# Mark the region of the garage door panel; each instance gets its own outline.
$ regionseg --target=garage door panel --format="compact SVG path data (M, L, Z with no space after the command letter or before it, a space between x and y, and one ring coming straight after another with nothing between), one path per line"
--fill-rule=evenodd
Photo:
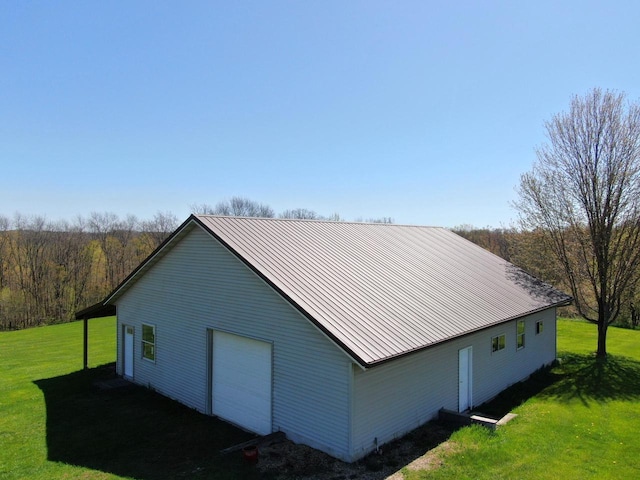
M214 332L212 367L213 378L212 387L213 413L243 427L260 434L266 434L271 433L271 388L272 348L270 343L222 332Z

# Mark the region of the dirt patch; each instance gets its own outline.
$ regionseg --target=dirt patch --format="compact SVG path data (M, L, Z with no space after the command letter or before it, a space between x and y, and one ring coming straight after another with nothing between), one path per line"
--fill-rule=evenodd
M456 444L447 440L436 447L430 450L407 465L406 464L406 469L415 471L420 470L435 470L444 464L443 458L448 454L456 451ZM387 478L387 480L403 480L404 478L401 472L397 472Z
M297 445L287 440L261 447L257 467L263 479L282 480L302 479L317 480L381 480L385 479L396 480L404 479L400 471L405 467L413 470L437 468L442 465L441 455L453 448L451 442L447 441L453 430L450 426L432 422L408 434L402 438L382 446L379 453L373 453L358 461L350 464L343 462L304 445Z

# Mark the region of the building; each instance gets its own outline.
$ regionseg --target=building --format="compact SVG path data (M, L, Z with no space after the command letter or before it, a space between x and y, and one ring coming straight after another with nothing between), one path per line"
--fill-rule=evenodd
M435 417L441 408L463 411L484 402L556 358L556 307L570 303L568 296L539 281L513 265L445 229L415 226L192 215L151 255L105 299L103 305L117 307L117 373L206 414L215 415L260 435L282 430L294 442L303 443L346 461L354 461L381 445L408 432Z

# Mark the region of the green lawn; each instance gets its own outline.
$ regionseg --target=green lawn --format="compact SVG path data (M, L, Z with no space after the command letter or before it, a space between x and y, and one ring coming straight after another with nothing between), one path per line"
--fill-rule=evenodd
M582 322L561 320L558 329L558 347L561 364L550 371L537 374L528 385L512 388L511 397L517 400L519 391L526 390L537 392L512 411L520 416L494 433L481 427L464 428L454 433L449 440L455 445L448 454L443 454L443 466L433 471L404 472L407 479L588 479L640 479L640 332L614 328L609 329L608 344L610 357L604 362L597 361L592 354L596 345L596 326Z
M245 467L237 455L221 457L218 450L248 439L250 435L213 418L202 415L143 388L137 387L109 392L100 392L93 387L94 380L112 375L112 367L99 367L115 361L115 317L90 320L89 370L82 372L82 322L71 323L12 332L0 332L0 479L38 479L195 478L219 479L252 478L256 473Z
M82 326L80 322L11 332L0 332L0 444L0 478L48 478L62 476L62 470L73 471L67 466L53 464L47 460L47 434L46 425L47 413L43 393L34 381L63 375L82 368L83 351L82 342ZM91 367L114 360L115 335L114 318L91 321Z
M220 456L218 450L247 439L249 435L211 417L204 416L140 387L101 393L91 386L95 380L110 375L112 370L104 365L113 363L115 354L115 318L90 321L89 371L82 371L82 322L0 333L0 479L117 479L124 478L153 479L170 478L217 479L256 478L256 471L245 466L238 455ZM596 344L596 326L562 319L559 323L558 347L561 364L552 370L534 375L531 381L509 390L493 404L497 410L514 406L517 418L494 433L480 427L459 429L450 439L452 446L442 457L443 467L429 471L403 471L408 479L632 479L640 477L640 332L611 328L609 337L610 358L605 362L597 362L592 354Z

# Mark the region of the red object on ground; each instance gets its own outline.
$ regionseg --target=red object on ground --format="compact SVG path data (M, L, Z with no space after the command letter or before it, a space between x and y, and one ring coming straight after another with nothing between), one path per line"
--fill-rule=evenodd
M250 464L257 464L258 460L258 451L257 446L249 446L244 448L243 449L243 456L245 461Z

